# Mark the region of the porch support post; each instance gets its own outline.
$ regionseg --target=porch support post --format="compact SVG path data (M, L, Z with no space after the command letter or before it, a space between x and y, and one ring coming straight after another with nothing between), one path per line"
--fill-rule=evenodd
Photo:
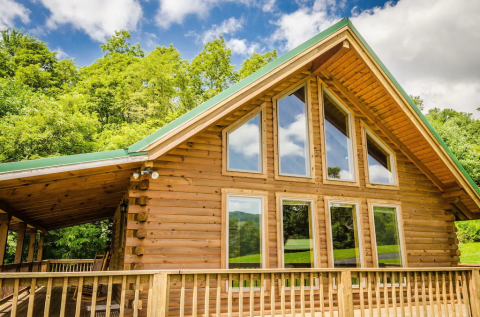
M33 229L30 230L30 238L28 252L27 262L33 262L34 258L34 252L35 244L36 240L37 230L33 228Z
M353 293L352 290L352 275L350 270L345 270L340 273L341 277L340 278L340 282L338 286L339 312L339 317L354 317Z
M9 228L11 217L11 215L4 213L5 214L0 214L0 265L4 265L5 254L7 242Z
M37 260L38 262L42 261L43 251L44 241L45 233L43 232L41 232L40 235L38 247L37 254Z
M151 317L164 317L168 315L167 310L168 312L168 296L169 278L167 272L162 272L153 274L153 293L152 291L153 304L151 307Z
M471 273L471 277L472 279L470 283L470 294L471 298L470 300L472 307L472 316L475 317L480 317L480 269L472 269Z
M18 230L17 243L14 261L15 264L21 263L22 257L24 240L26 231L26 225L28 225L24 222L19 222L18 225Z

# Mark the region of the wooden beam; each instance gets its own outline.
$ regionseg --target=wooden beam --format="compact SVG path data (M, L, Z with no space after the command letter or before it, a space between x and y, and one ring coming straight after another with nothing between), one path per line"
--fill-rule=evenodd
M6 249L8 234L11 217L11 215L5 213L1 213L3 214L0 214L0 265L3 265L4 263Z
M468 220L468 217L453 203L450 204L450 209L456 216L460 220Z
M15 264L20 263L21 263L23 250L24 241L26 230L26 226L28 225L24 222L20 222L18 225L17 245L16 248L14 262Z
M459 200L453 204L466 216L468 220L471 220L480 219L480 215L475 214L470 211L468 207L466 207L464 203L460 200Z
M312 62L311 75L315 75L319 73L323 70L326 69L334 63L341 57L350 50L350 46L349 41L345 40L331 49L320 56Z
M28 217L18 212L12 208L9 204L4 201L0 201L0 210L1 210L9 214L13 217L17 219L18 219L19 222L23 222L41 231L45 232L47 231L44 227L39 225L39 224L32 220Z
M37 232L36 229L32 229L31 231L30 229L30 238L28 252L27 262L33 262L34 256L34 251L36 239Z
M45 233L41 232L40 235L38 247L37 254L37 259L35 259L39 262L42 261L43 252L43 248L44 244Z
M345 98L346 98L357 107L359 111L378 127L383 134L402 151L402 153L408 157L442 192L444 191L443 184L410 150L406 145L391 132L389 128L388 128L369 110L365 104L361 101L335 78L329 71L323 70L321 73L326 80L324 81L327 86L330 84L340 91Z

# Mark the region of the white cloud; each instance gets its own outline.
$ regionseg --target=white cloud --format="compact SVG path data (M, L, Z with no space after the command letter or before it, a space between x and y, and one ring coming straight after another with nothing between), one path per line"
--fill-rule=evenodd
M401 0L396 5L388 4L383 7L359 13L352 19L353 23L409 94L420 95L424 100L426 109L435 107L444 108L453 108L459 111L472 112L479 118L480 113L474 109L480 107L480 34L478 30L480 26L480 1L460 0Z
M435 107L448 108L474 113L475 117L480 117L480 112L476 111L480 104L480 40L480 1L462 0L400 0L395 4L391 2L382 7L364 11L352 10L353 14L352 21L355 26L392 73L409 94L421 96L424 100L426 109ZM317 0L311 7L300 1L299 9L291 13L283 14L275 21L271 23L277 26L271 38L274 45L283 49L292 49L339 20L338 9L344 6L345 1L325 0Z
M247 56L251 55L255 52L257 52L261 51L261 45L255 42L249 43L246 39L242 39L232 38L227 41L226 42L226 46L230 48L233 54L243 55L247 55Z
M157 13L156 20L157 24L164 29L168 29L173 24L181 24L188 15L195 15L200 18L203 19L207 17L211 9L225 2L233 2L236 4L242 4L248 6L260 7L266 12L273 9L275 1L273 0L263 0L259 1L255 0L159 0L160 3L160 7Z
M59 59L63 59L69 57L69 55L65 52L61 49L63 48L57 47L58 48L53 51L54 52L56 53L56 57Z
M297 144L294 142L305 144L306 138L306 119L305 114L299 114L295 116L295 121L293 122L285 128L281 127L279 129L279 142L281 145L281 156L291 156L289 155L305 157L305 151L304 147Z
M219 25L214 25L208 30L203 33L200 37L203 43L212 41L217 38L221 35L231 35L235 33L243 28L243 22L244 24L243 18L237 19L234 17L232 17L226 20L225 20Z
M30 22L29 15L30 11L22 5L12 0L0 0L0 29L10 28L15 26L14 22L17 17L25 24Z
M99 41L103 41L108 37L114 34L114 31L123 29L128 30L135 30L138 23L142 15L142 8L140 4L137 0L61 0L40 0L47 9L51 10L51 15L47 21L47 27L51 29L57 29L60 25L71 24L74 28L85 31L92 39Z
M228 143L233 149L236 153L241 153L246 156L258 156L260 147L260 138L259 125L250 123L245 123L229 135Z

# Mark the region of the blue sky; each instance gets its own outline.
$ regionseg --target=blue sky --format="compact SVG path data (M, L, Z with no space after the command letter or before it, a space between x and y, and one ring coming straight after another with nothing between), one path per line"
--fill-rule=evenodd
M75 58L79 66L87 65L103 55L99 45L116 30L125 29L131 31L133 43L139 42L146 51L150 51L157 45L174 45L186 59L191 59L201 50L204 42L223 34L233 53L232 61L237 66L253 52L263 52L277 49L280 55L298 45L344 17L350 17L353 23L408 93L422 96L427 109L435 107L450 108L471 113L480 118L480 84L480 31L480 1L464 0L399 0L387 2L380 0L295 0L291 1L271 0L0 0L0 28L15 27L22 28L49 44L50 48L59 52L58 56L62 58Z
M240 26L232 27L236 30L222 34L228 39L234 38L247 41L247 43L258 43L254 50L259 52L266 51L276 48L282 53L286 51L281 42L271 43L268 38L275 32L277 27L275 23L282 14L292 13L302 7L315 4L307 1L275 1L270 9L264 8L268 1L263 3L218 1L206 14L197 14L193 12L185 15L180 23L175 22L171 23L167 27L159 25L156 19L162 4L158 1L151 0L138 2L143 12L134 27L128 28L132 35L132 42L139 42L145 50L150 51L157 45L165 46L172 44L179 50L186 59L192 59L202 48L203 42L202 35L213 28L222 26L222 22L233 18ZM48 43L51 50L60 50L66 54L60 57L75 58L78 65L82 66L91 63L102 55L99 45L102 41L98 38L93 38L88 32L74 23L61 23L54 28L46 24L55 11L46 4L50 1L17 0L17 3L25 7L29 12L29 21L25 23L18 17L14 19L14 25L34 34L40 39ZM361 10L370 9L376 6L383 6L385 1L381 0L373 0L365 1L356 0L343 3L334 10L339 17L348 17L352 15L352 9ZM247 54L234 51L233 62L238 65L246 58ZM84 24L93 23L85 19ZM54 0L50 6L55 5ZM56 10L61 10L58 5ZM120 27L125 25L118 23Z

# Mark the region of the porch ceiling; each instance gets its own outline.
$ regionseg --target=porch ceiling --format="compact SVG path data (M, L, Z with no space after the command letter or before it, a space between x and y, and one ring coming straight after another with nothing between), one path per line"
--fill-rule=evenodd
M137 162L86 169L0 181L0 210L12 214L10 230L16 230L20 220L27 223L29 227L46 230L51 230L109 218L113 216L115 211L128 187L131 174L139 168L141 163Z

